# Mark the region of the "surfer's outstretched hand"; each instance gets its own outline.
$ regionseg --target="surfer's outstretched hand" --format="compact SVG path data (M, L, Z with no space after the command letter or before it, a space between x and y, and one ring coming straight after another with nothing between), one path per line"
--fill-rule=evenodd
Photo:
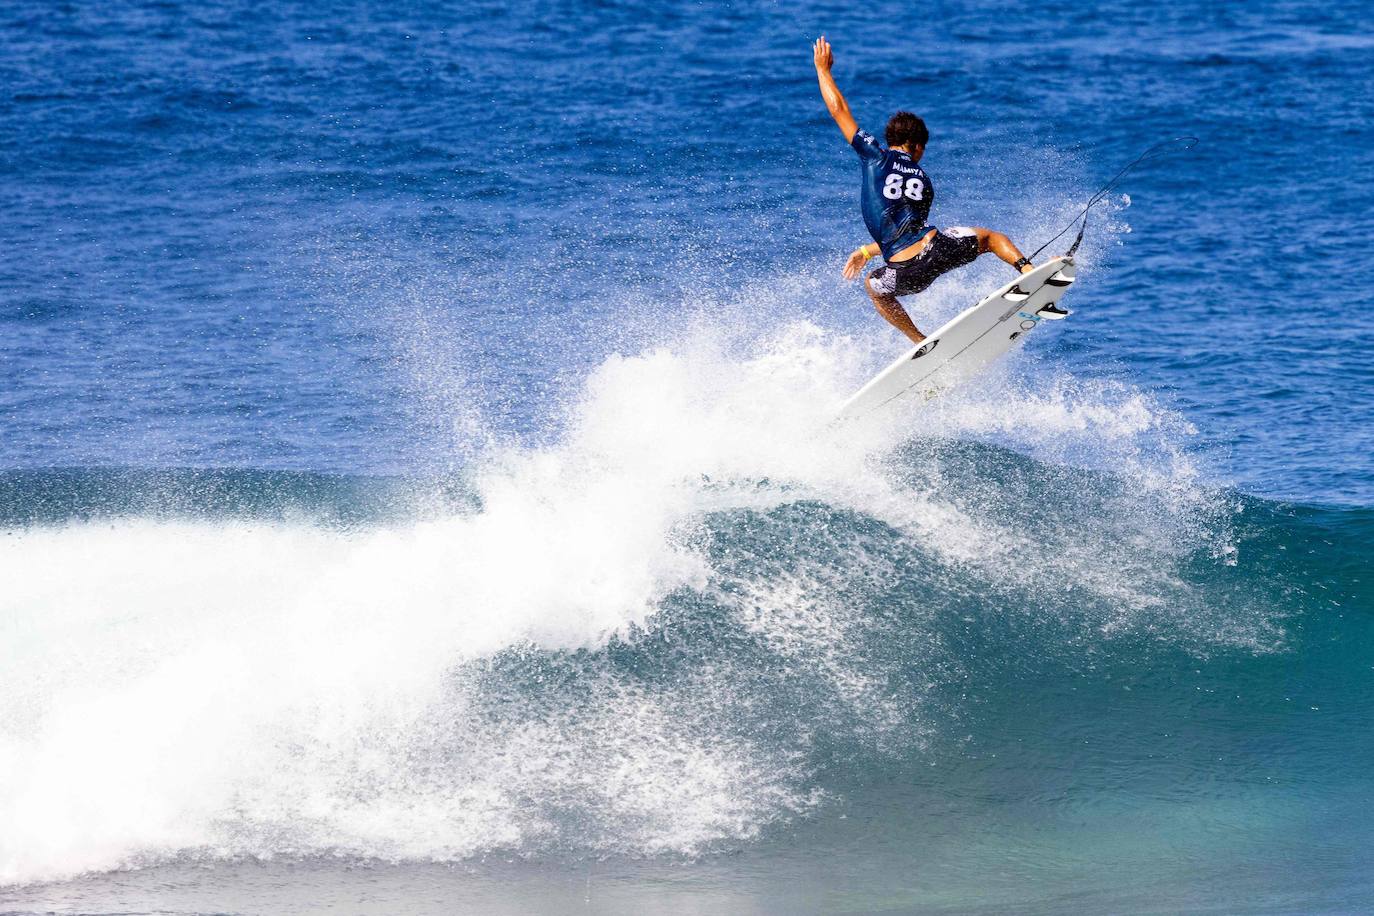
M813 58L816 68L823 71L829 71L833 65L833 54L830 45L823 35L815 41L813 48Z
M849 257L843 269L843 275L846 280L853 280L859 277L864 267L867 263L869 259L868 255L861 249L856 249Z

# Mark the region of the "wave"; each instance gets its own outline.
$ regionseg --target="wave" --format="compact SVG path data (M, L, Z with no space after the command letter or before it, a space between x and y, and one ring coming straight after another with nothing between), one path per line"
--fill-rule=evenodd
M746 842L843 794L846 775L875 760L914 758L957 723L965 679L999 676L988 660L1031 654L1083 665L1116 651L1262 654L1284 650L1285 621L1330 598L1295 583L1354 580L1373 522L1367 513L1280 506L1240 496L1203 479L1183 420L1131 388L1054 374L1025 357L926 411L826 432L824 422L853 384L854 342L799 323L770 338L728 343L711 334L632 358L610 357L591 374L553 444L496 446L456 477L424 480L238 470L60 470L11 472L0 477L3 656L0 672L0 881L29 882L170 860L322 855L445 862L478 855L699 854ZM1334 546L1318 561L1283 549L1317 537Z

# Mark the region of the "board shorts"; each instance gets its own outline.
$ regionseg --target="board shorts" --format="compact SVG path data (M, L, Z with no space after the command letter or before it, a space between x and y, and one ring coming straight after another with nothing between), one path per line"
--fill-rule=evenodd
M951 227L936 232L920 254L909 260L884 264L867 275L872 290L880 294L903 296L923 291L943 274L973 262L979 255L979 240L974 230L967 227Z

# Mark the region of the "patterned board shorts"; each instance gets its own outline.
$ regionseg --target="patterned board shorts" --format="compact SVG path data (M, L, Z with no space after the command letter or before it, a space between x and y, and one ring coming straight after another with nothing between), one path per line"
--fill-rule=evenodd
M869 273L868 278L872 289L877 293L898 296L909 295L923 291L942 274L973 262L979 256L979 241L973 229L966 227L949 227L936 233L920 254L906 261L885 264Z

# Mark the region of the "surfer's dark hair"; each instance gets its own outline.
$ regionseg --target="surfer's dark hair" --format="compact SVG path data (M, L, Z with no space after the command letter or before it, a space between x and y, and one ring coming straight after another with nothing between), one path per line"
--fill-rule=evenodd
M929 133L925 123L921 118L908 111L899 111L891 117L886 126L885 137L888 146L916 146L925 147L929 138Z

